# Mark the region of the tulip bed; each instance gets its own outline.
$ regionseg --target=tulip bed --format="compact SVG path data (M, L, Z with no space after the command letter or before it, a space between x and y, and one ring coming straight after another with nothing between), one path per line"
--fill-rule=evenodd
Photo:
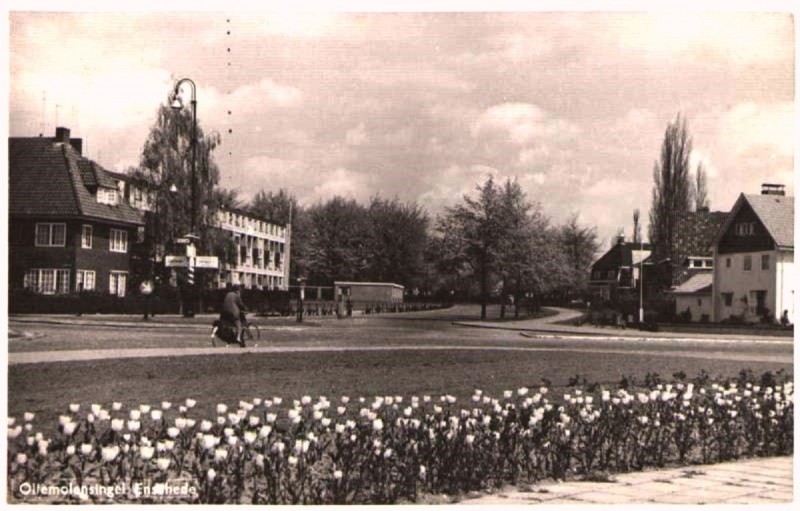
M216 405L217 417L193 417L194 400L124 409L121 404L69 404L53 432L36 431L33 414L8 419L8 499L17 502L100 502L322 504L415 502L425 494L457 495L510 484L628 471L671 464L712 463L748 456L791 455L793 448L793 385L788 375L755 377L744 372L737 378L713 382L706 377L635 387L574 386L558 397L547 388L507 390L495 398L476 389L468 402L458 402L454 396L415 396L341 397L332 402L323 396L286 400L276 397L239 401L238 406ZM70 485L67 494L45 494L41 487ZM115 493L103 494L85 489L91 485L118 488Z

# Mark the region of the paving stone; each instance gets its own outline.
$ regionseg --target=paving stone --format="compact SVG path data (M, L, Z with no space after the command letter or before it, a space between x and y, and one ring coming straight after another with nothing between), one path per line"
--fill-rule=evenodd
M661 482L651 481L636 485L635 488L643 495L651 496L680 491L681 488L670 482Z
M633 496L611 493L612 492L592 491L572 496L573 498L585 503L600 504L628 504L646 502L643 495Z

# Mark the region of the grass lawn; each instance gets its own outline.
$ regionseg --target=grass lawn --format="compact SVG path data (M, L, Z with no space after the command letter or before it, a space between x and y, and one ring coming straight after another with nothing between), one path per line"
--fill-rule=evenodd
M536 352L514 351L461 350L455 347L451 350L396 350L369 352L321 352L172 357L13 365L8 368L9 378L8 397L9 415L18 417L27 411L37 413L36 422L48 429L55 426L58 415L64 412L69 403L81 403L83 409L93 402L108 406L116 400L128 407L144 403L156 405L166 400L177 404L190 397L199 401L191 417L214 418L216 403L236 404L241 400L279 396L289 400L306 395L325 395L333 402L343 395L352 397L382 395L453 395L467 408L472 390L479 388L498 398L504 390L526 386L536 388L546 378L555 390L567 385L572 377L579 376L590 383L599 382L614 389L624 375L642 382L647 372L656 372L665 380L672 380L672 374L681 371L691 378L705 370L713 376L736 376L741 369L751 369L755 374L782 369L792 371L791 364L764 363L677 357L666 353L638 354L608 354L546 351Z

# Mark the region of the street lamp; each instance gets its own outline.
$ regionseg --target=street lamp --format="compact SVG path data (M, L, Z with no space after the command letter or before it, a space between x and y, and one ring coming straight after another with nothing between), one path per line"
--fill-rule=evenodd
M304 305L305 291L305 285L306 279L303 277L298 277L297 281L300 287L299 292L299 304L297 316L297 322L302 322L303 320Z
M193 317L194 313L195 285L194 280L194 268L192 265L192 260L196 253L194 245L194 241L197 237L195 231L196 209L196 162L197 142L196 138L197 116L196 85L190 78L183 78L176 83L172 98L171 107L176 110L181 110L184 105L180 96L182 83L187 83L191 85L192 128L191 139L192 152L191 167L191 205L190 232L186 237L188 241L186 248L186 255L189 262L188 270L189 290L190 296L187 310L183 312L185 317Z
M176 83L172 98L171 107L175 110L182 110L184 105L180 95L182 83L187 83L191 85L192 128L191 141L192 150L191 171L191 207L190 230L191 235L195 235L196 199L196 150L197 142L196 137L197 115L196 86L194 82L188 78L183 78Z

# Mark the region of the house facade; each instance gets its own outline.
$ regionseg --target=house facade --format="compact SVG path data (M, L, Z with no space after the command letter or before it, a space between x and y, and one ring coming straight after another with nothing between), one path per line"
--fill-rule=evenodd
M795 323L794 299L796 276L794 268L794 198L785 195L781 186L765 185L761 195L740 195L714 242L714 260L713 321L736 320L747 322L756 322L763 319L779 319L785 310L790 322Z
M289 282L291 235L291 224L281 225L239 209L221 209L216 213L215 226L229 237L236 249L232 262L220 261L219 269L212 271L211 286L218 288L224 288L230 285L239 285L251 289L288 291ZM137 181L127 174L114 173L113 176L124 200L132 207L148 215L155 214L154 201L145 183ZM165 254L162 246L156 249L156 262L162 262Z
M615 245L611 248L592 265L589 282L589 290L594 300L601 302L617 301L627 292L637 288L640 278L641 263L650 256L651 248L649 244L626 242L624 236L619 236Z
M9 137L9 292L22 289L43 294L59 294L80 291L98 291L124 297L129 287L131 250L144 234L143 214L122 201L115 182L104 167L82 156L82 139L70 138L70 129L58 127L54 137Z

